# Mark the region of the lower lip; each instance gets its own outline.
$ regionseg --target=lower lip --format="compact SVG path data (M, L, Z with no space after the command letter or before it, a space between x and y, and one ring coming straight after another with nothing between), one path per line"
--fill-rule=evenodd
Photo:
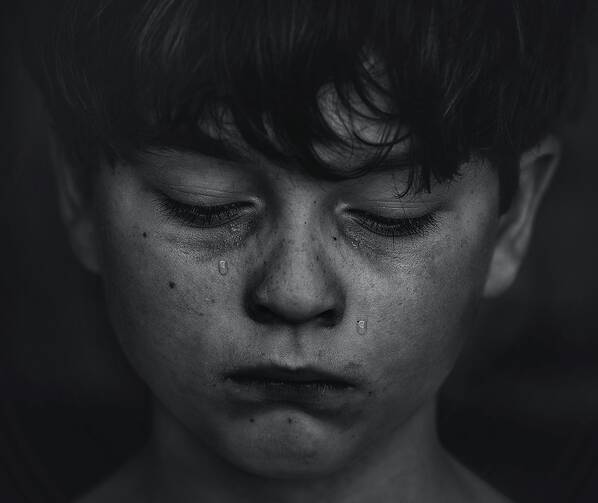
M306 382L263 380L237 380L233 378L229 378L225 381L231 397L236 400L256 404L271 404L290 405L307 409L330 410L341 408L347 406L355 396L356 390L353 386L324 382Z

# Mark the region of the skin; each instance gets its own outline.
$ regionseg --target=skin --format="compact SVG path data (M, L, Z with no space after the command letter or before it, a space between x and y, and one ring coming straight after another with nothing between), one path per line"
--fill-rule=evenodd
M367 174L356 180L330 182L312 178L300 170L276 166L257 156L248 164L225 163L196 154L155 150L135 165L104 166L96 175L92 201L80 196L67 168L60 180L62 208L76 253L87 267L102 276L109 312L123 350L155 398L153 435L148 447L112 478L82 501L294 501L359 502L506 501L456 462L437 443L434 420L436 392L452 368L483 296L499 294L513 279L526 248L535 210L558 157L556 143L546 142L521 159L522 183L511 213L499 215L497 174L486 162L474 161L462 167L461 175L449 183L433 185L431 191L397 197L406 188L406 173L395 170ZM276 402L248 407L232 398L224 374L241 364L275 363L294 368L309 365L345 376L357 384L350 398L324 411ZM191 205L214 205L245 201L252 205L237 219L212 228L191 227L164 212L159 200L161 194ZM419 217L433 212L435 223L414 236L379 236L349 215L350 208L364 210L394 218ZM323 151L339 167L350 165L354 158ZM366 317L367 332L357 333L356 322ZM227 275L219 272L219 261L227 261Z

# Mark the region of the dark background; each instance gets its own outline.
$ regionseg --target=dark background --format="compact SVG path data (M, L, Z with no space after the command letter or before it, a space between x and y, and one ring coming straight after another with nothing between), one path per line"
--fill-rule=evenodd
M146 402L144 388L132 375L118 350L104 314L98 281L75 262L60 223L48 155L47 136L48 120L37 92L18 62L20 23L15 6L1 4L0 91L0 285L2 292L0 315L0 502L58 501L80 493L106 475L143 442L146 426L143 418ZM565 158L540 213L531 249L518 281L504 298L486 305L477 333L443 391L439 416L442 440L462 461L518 502L598 502L598 324L596 294L598 272L598 37L591 33L589 92L580 117L567 127Z

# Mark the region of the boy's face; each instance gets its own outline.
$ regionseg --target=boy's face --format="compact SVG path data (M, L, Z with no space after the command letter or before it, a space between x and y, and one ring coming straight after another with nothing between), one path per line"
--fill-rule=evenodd
M300 170L283 169L260 159L246 165L227 163L192 154L156 152L138 166L124 165L102 169L96 182L94 224L99 273L103 276L109 309L119 340L133 366L165 408L203 443L233 463L253 473L271 476L314 475L333 471L380 445L388 445L420 407L430 403L454 362L484 288L499 226L497 174L482 162L466 165L454 182L433 185L431 191L397 197L406 188L407 174L398 170L370 173L358 179L332 182L312 179ZM194 210L171 201L193 206L239 205L217 210ZM354 161L342 157L332 158L339 168Z

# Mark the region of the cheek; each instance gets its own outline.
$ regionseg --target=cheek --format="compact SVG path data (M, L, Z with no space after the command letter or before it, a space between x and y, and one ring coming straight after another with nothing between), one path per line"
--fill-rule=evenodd
M227 271L225 276L219 270L219 257L194 254L165 236L153 232L151 214L141 215L115 203L104 214L101 241L102 273L108 309L122 348L137 371L157 395L163 397L196 395L206 398L214 384L214 369L228 354L232 345L228 335L234 333L235 317L223 312L231 302L234 271Z
M376 353L371 359L379 361L381 392L401 400L389 400L390 406L412 400L423 400L436 391L452 368L465 337L471 329L483 287L491 254L492 234L486 230L486 222L482 222L476 227L456 234L464 237L456 239L446 236L432 245L426 253L416 254L417 259L406 258L398 261L386 274L389 279L373 296L372 309L377 311L377 318L371 326L372 347L376 347Z

